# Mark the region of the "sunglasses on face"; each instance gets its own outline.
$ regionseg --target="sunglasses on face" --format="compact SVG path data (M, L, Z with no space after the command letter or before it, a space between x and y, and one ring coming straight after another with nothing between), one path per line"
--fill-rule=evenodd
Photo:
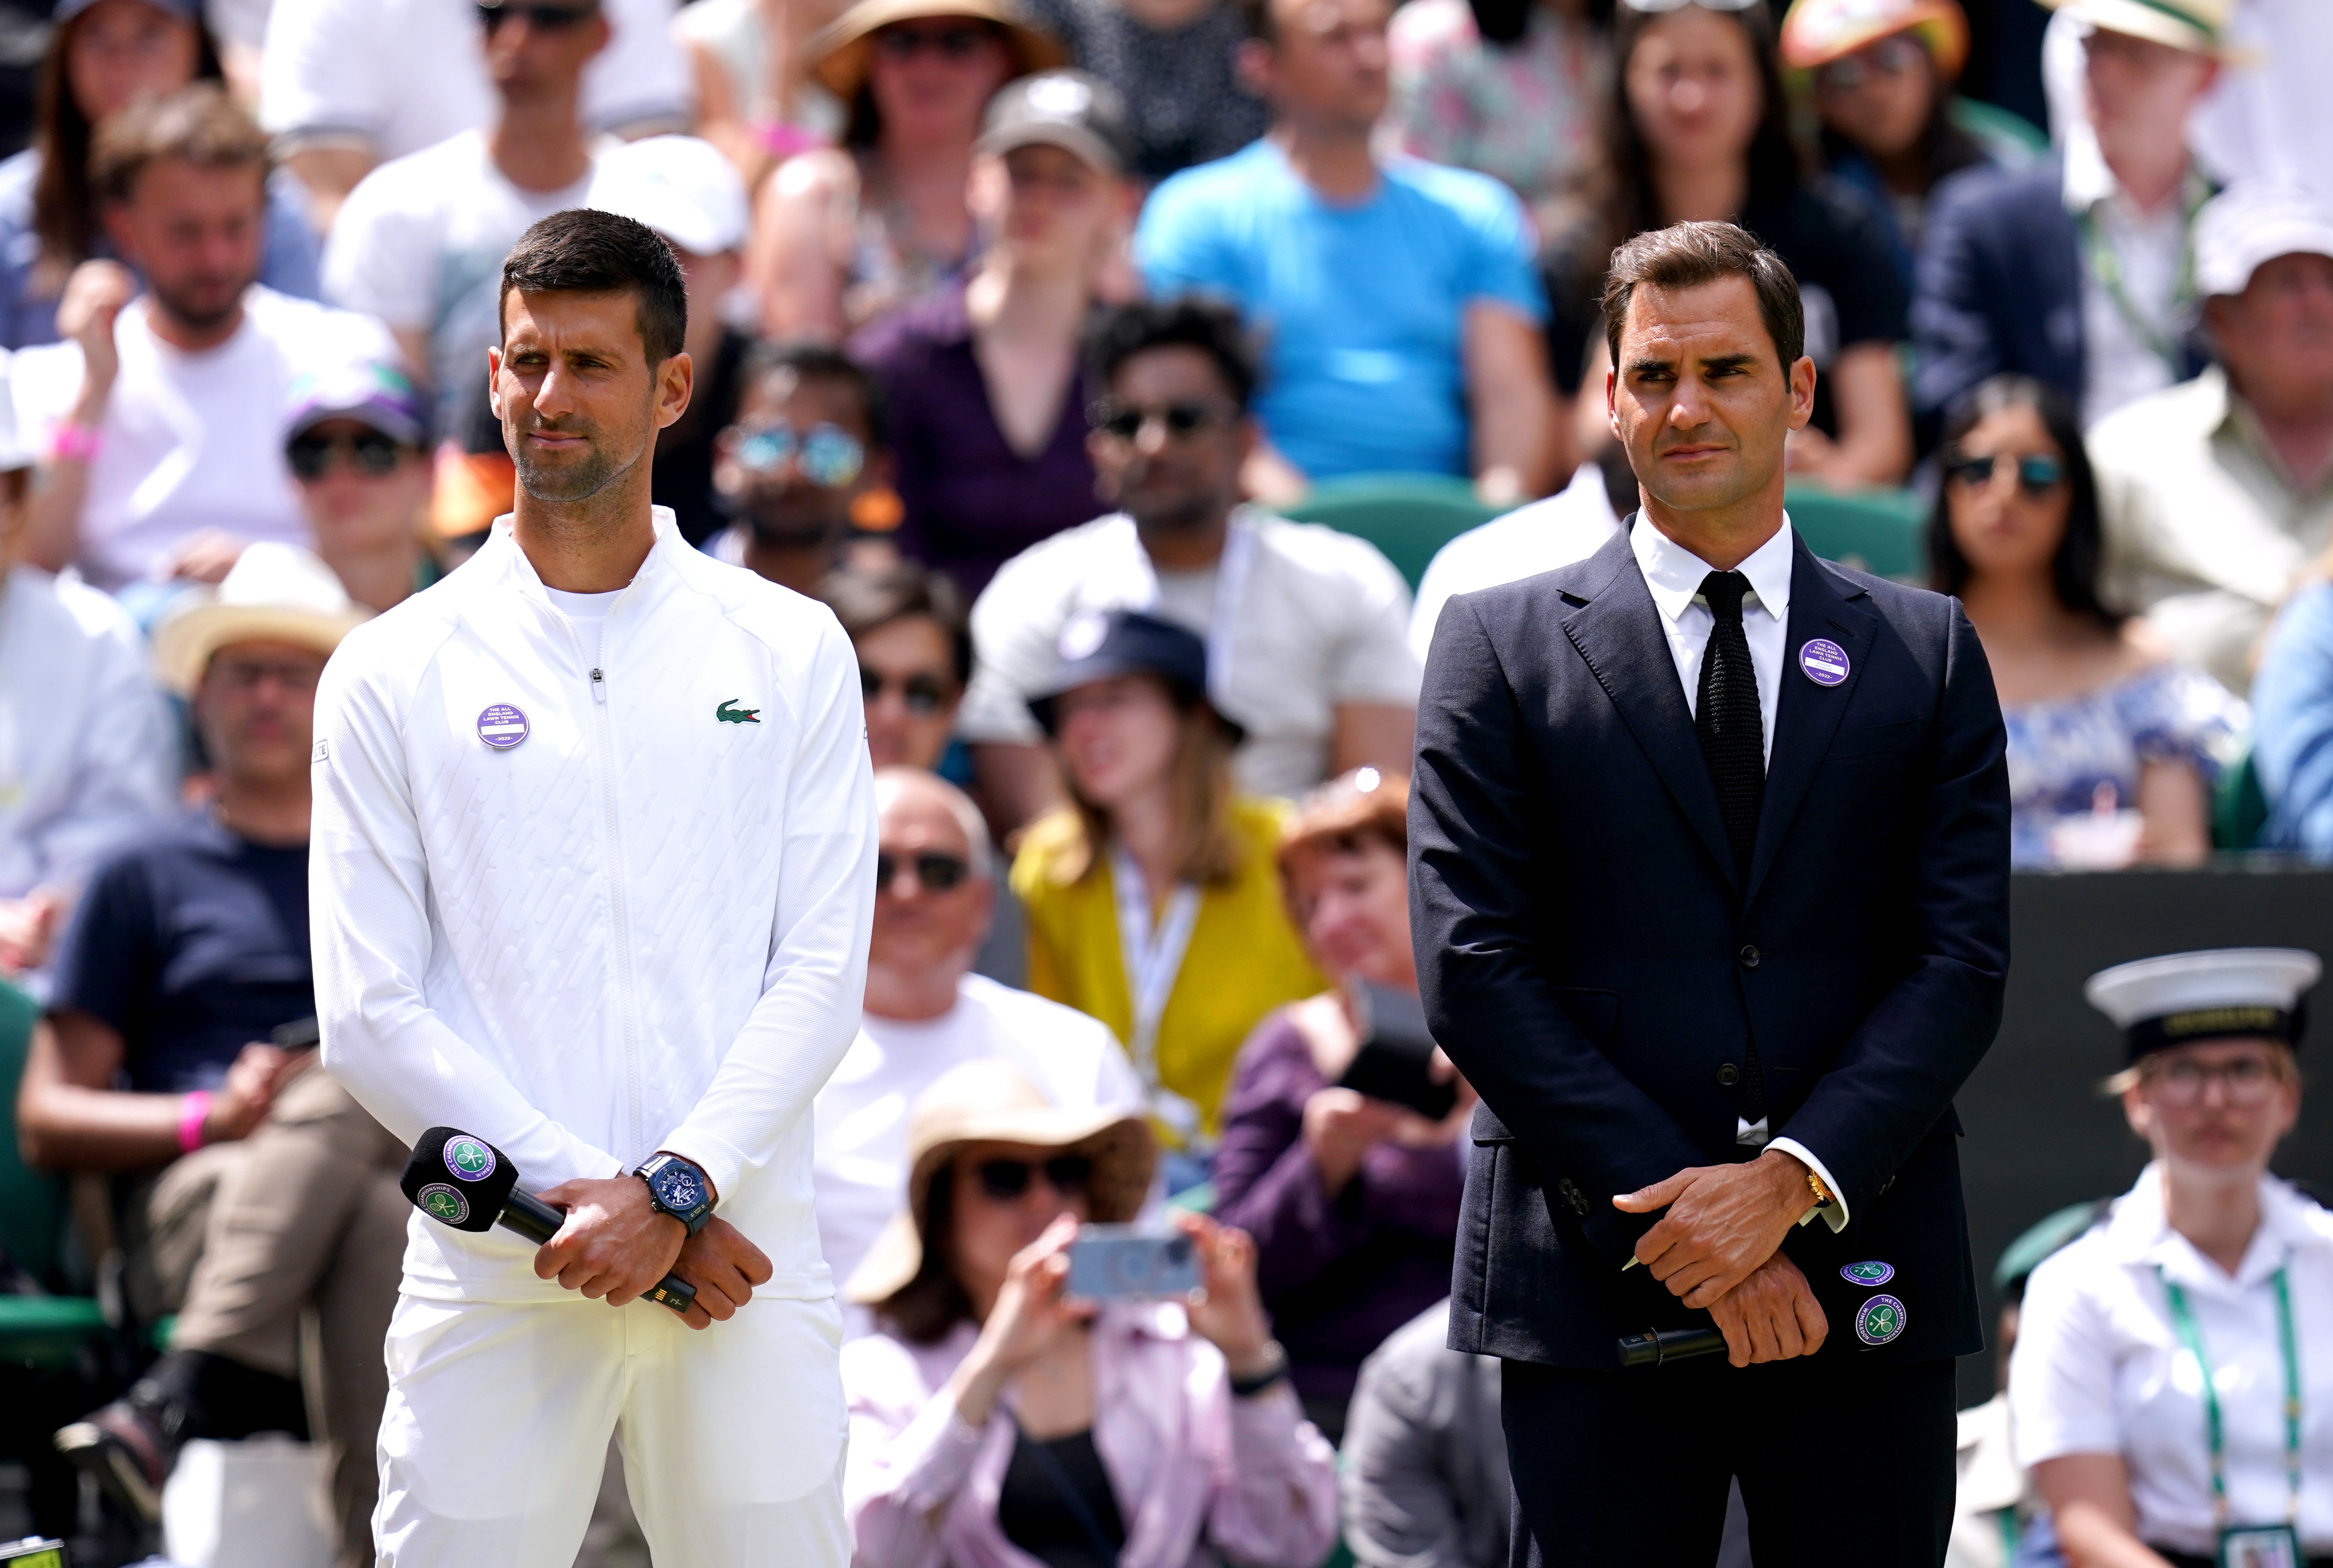
M903 858L886 852L878 851L877 866L878 892L891 893L903 865L912 867L921 890L936 894L951 892L965 882L970 872L970 863L964 857L942 852L923 852Z
M869 704L875 703L885 691L895 686L898 689L902 703L911 715L927 717L941 712L948 699L949 690L939 677L925 672L893 678L862 665L861 672L863 699Z
M1816 73L1816 83L1821 91L1840 92L1854 91L1870 81L1875 75L1898 76L1913 70L1925 52L1919 42L1906 35L1899 34L1880 41L1866 49L1824 66Z
M1090 427L1122 444L1134 442L1153 420L1161 423L1170 439L1186 440L1224 418L1224 410L1207 402L1175 402L1149 408L1103 402L1096 404L1089 412Z
M2013 459L2019 489L2029 497L2046 494L2065 481L2066 470L2063 460L2053 455L2036 453ZM2010 461L2006 455L1962 455L1946 463L1946 473L1954 482L1978 489L1992 483L1998 462Z
M256 690L264 682L273 679L283 691L296 694L312 693L320 681L322 671L321 663L279 662L220 658L213 661L208 673L210 680L227 692L245 694Z
M974 1173L984 1196L1002 1203L1017 1200L1029 1190L1037 1173L1042 1171L1050 1187L1063 1196L1074 1196L1088 1190L1094 1163L1089 1155L1063 1154L1035 1162L1000 1158L984 1161L974 1167Z
M974 24L926 29L897 27L884 29L875 36L878 53L895 62L909 61L928 51L951 62L962 62L974 57L991 36L986 30Z
M1647 14L1666 13L1684 9L1688 5L1698 5L1706 9L1716 11L1743 11L1762 3L1762 0L1620 0L1627 8Z
M504 22L515 17L524 17L533 30L543 32L556 32L580 25L597 14L596 6L571 6L523 3L492 4L476 6L481 24L490 34L498 30Z
M735 445L734 460L755 473L772 473L792 464L806 481L821 488L839 489L852 483L863 471L865 456L862 443L840 427L821 422L802 434L782 420L749 429Z
M287 445L286 458L292 472L302 480L316 480L328 472L336 460L344 460L364 475L378 477L389 474L396 468L404 448L384 432L368 430L331 436L304 434Z

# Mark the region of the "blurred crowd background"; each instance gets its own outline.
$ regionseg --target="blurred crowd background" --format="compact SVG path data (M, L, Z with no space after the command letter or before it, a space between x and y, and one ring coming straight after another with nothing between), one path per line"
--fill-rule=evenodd
M91 1564L157 1548L165 1485L190 1441L313 1440L322 1561L370 1562L371 1439L404 1223L397 1146L312 1066L305 882L311 707L338 636L457 569L511 504L514 474L486 388L502 256L535 219L583 205L635 216L673 244L688 282L695 398L654 452L654 498L686 542L824 604L859 650L884 850L863 1030L817 1107L820 1225L850 1314L853 1529L869 1568L1002 1563L1500 1564L1507 1551L1496 1368L1440 1349L1472 1094L1445 1072L1422 1104L1366 1094L1348 1069L1416 1008L1406 894L1405 784L1423 659L1451 597L1586 557L1618 534L1637 492L1605 421L1599 290L1617 243L1687 218L1740 222L1799 276L1819 406L1789 450L1791 520L1817 554L1959 596L1980 635L2007 713L2017 867L2036 876L2247 865L2242 910L2333 842L2333 122L2313 98L2333 66L2333 5L2308 0L0 0L0 1533L65 1535ZM1115 1312L1073 1333L1030 1282L1028 1252L1059 1214L1159 1224L1171 1210L1198 1249L1207 1305ZM2006 1395L1964 1422L1963 1564L2061 1560L2009 1448ZM2283 1133L2261 1071L2175 1092L2261 1113L2242 1157L2262 1170ZM2100 1217L2092 1203L2002 1255L2003 1319L2042 1256ZM2306 1544L2333 1552L2333 1414L2311 1447ZM586 1562L641 1562L614 1462ZM2130 1078L2125 1109L2160 1157L2169 1134ZM2112 1111L2049 1098L2032 1115L2106 1119ZM1288 1371L1250 1388L1268 1339Z

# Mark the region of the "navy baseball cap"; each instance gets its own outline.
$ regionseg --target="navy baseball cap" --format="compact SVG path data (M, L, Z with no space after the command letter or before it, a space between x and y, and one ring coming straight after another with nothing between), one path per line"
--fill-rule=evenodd
M1186 628L1141 611L1119 609L1106 612L1088 611L1071 616L1057 639L1057 666L1042 690L1028 699L1029 711L1050 737L1056 732L1058 698L1079 687L1128 675L1149 675L1164 681L1181 703L1208 701L1206 647L1202 639ZM1244 728L1216 711L1217 717L1236 741L1244 739Z

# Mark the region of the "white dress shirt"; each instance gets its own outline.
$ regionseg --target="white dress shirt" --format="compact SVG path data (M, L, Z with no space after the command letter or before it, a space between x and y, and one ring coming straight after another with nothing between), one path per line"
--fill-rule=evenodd
M2289 1506L2283 1411L2283 1370L2273 1276L2282 1267L2288 1278L2302 1387L2300 1544L2310 1557L2333 1552L2333 1216L2271 1175L2260 1180L2261 1222L2233 1276L2205 1257L2167 1221L2160 1164L2150 1164L2107 1219L2035 1268L2023 1302L2008 1386L2016 1458L2022 1467L2072 1454L2115 1454L2126 1460L2138 1535L2155 1544L2208 1556L2215 1544L2202 1372L2168 1315L2165 1277L2186 1290L2223 1410L2230 1518L2239 1524L2283 1523Z
M1716 622L1700 590L1704 578L1715 569L1669 538L1639 514L1629 542L1662 619L1689 712L1696 712L1702 660ZM1794 550L1792 531L1786 512L1775 533L1734 569L1749 579L1752 591L1743 598L1743 626L1757 680L1764 755L1770 768L1787 640L1789 596ZM1771 1137L1766 1117L1753 1123L1738 1119L1737 1143L1770 1147L1793 1155L1819 1176L1836 1200L1818 1210L1834 1231L1845 1229L1848 1214L1838 1185L1822 1162L1793 1139Z

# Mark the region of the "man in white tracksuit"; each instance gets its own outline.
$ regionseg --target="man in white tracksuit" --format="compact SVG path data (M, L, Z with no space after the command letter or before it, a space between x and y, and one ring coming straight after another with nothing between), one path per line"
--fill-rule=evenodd
M840 1324L812 1216L811 1104L856 1030L874 894L875 817L853 651L827 609L693 550L648 497L654 438L688 403L681 275L663 241L629 218L568 211L535 225L508 258L492 394L521 477L515 509L471 562L343 641L317 694L312 896L318 1008L326 1066L400 1139L446 1123L494 1143L568 1220L540 1251L504 1231L466 1235L415 1216L386 1354L392 1383L379 1442L379 1563L401 1568L569 1568L585 1529L611 1430L620 1439L629 1490L659 1568L841 1568L850 1551L839 1494L845 1419L837 1363ZM669 1268L698 1291L687 1319L637 1297Z

